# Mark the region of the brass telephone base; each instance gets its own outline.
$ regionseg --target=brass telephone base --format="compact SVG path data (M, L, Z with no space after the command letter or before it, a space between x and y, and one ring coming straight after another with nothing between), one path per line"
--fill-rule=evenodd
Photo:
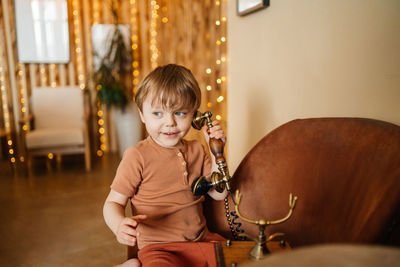
M263 245L257 244L253 247L249 254L249 258L252 260L259 260L263 259L266 255L270 254L270 252L267 247L265 243Z

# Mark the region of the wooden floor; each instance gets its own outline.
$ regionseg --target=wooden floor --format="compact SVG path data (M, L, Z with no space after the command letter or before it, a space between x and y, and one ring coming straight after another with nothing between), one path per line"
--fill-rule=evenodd
M85 266L111 266L124 261L126 254L126 247L117 243L112 233L105 224L102 215L102 206L107 195L119 160L117 155L108 155L93 162L93 171L86 173L83 157L78 156L64 157L58 164L56 160L50 161L44 158L36 159L33 163L30 174L21 166L12 170L8 162L0 158L0 266L38 266L42 267Z

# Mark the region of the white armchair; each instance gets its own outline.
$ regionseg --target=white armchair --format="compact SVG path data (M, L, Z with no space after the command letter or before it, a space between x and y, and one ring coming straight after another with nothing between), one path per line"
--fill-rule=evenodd
M84 102L83 91L78 87L72 86L64 87L47 87L33 88L31 100L34 124L34 128L25 134L25 145L29 160L35 155L47 155L48 153L59 154L73 154L84 153L86 170L90 170L91 166L90 157L88 127L88 116L86 116L84 109Z

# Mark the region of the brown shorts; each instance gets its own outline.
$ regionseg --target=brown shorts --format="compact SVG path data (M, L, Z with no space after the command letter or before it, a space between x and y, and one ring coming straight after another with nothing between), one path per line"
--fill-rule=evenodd
M202 242L184 242L164 243L148 245L138 251L138 257L143 267L187 266L200 267L216 267L216 260L214 246L214 242L222 241L226 240L223 237L215 233L209 233Z

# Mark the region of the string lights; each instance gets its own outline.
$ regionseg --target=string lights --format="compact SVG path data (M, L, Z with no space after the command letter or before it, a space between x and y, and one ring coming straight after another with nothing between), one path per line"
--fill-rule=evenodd
M26 74L25 71L25 67L23 63L22 62L18 62L18 76L20 92L20 105L22 117L23 118L25 119L23 124L22 125L22 131L27 131L30 127L27 114L29 113L28 108L28 104L26 100L28 99L26 88L27 88L26 84L26 80L24 78ZM20 155L20 161L24 163L24 157Z
M46 72L44 64L40 64L40 73L41 85L44 86L45 86L47 82L47 78L45 72Z
M225 36L226 30L227 17L221 14L224 9L221 4L221 1L217 0L215 2L215 9L219 17L215 21L215 31L217 36L218 36L215 42L216 47L215 48L216 54L215 65L215 70L210 67L206 68L205 72L210 76L213 72L216 75L215 80L210 80L210 84L206 85L206 89L212 97L212 90L215 89L217 92L218 97L215 100L217 104L221 104L225 100L224 95L225 89L226 76L221 75L227 67L223 65L226 61L226 57L224 54L226 50L226 46L222 46L227 42L227 37ZM217 112L216 117L217 120L222 120L223 118L220 112L222 112L222 106L219 105L215 108ZM207 108L211 108L213 105L212 101L208 101ZM214 89L212 85L215 81Z
M159 49L158 51L157 44L157 26L158 12L159 6L155 0L151 0L151 13L150 34L150 46L151 56L150 60L152 69L155 69L158 65Z
M97 101L97 120L99 137L99 141L100 143L99 148L96 153L99 157L103 156L104 152L107 148L106 143L106 139L107 141L105 134L106 134L104 126L105 121L104 117L104 113L102 109L101 105L99 101ZM100 23L100 4L99 0L94 0L93 3L93 25L101 24ZM101 85L96 85L96 89L97 91L101 89Z
M130 0L130 20L131 28L132 60L132 73L133 77L132 82L133 97L135 96L139 82L139 49L139 39L138 20L137 16L138 16L137 4L137 0Z
M77 0L73 0L72 4L73 12L72 11L73 16L74 34L75 38L74 43L75 41L76 63L77 63L78 79L79 86L83 91L85 88L85 80L84 67L83 56L82 33L80 29L81 25L80 26L79 7L78 2Z
M8 98L6 86L5 75L5 69L3 66L3 62L0 62L0 84L1 100L3 112L4 126L4 130L6 135L8 148L8 152L10 157L10 161L15 164L16 159L14 155L13 141L11 135L11 130L10 115L8 107Z
M18 65L18 76L20 95L20 106L22 117L23 118L25 119L23 124L22 127L22 131L26 132L29 128L29 121L26 120L28 112L27 108L28 108L27 102L26 99L27 99L26 84L25 75L26 75L25 71L25 67L23 63L22 62L18 62L17 67ZM20 161L22 162L24 161L24 157L20 155ZM12 154L10 151L10 155Z
M50 64L50 86L54 88L57 85L55 79L55 71L56 65L54 64Z

